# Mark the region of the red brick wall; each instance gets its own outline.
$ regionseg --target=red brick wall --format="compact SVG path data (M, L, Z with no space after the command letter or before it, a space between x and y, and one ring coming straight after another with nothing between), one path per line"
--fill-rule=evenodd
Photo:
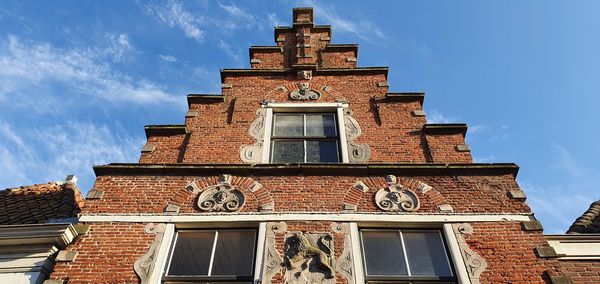
M68 283L138 283L138 278L133 269L135 261L147 251L155 236L144 232L145 224L129 223L89 223L91 226L88 234L80 236L69 246L67 250L76 250L78 255L74 262L57 262L50 279L68 280Z
M356 67L357 63L356 61L348 61L347 58L352 58L356 59L356 55L354 51L346 51L334 52L328 51L330 52L321 52L321 66L328 68L352 68Z
M591 260L587 261L583 260L560 260L559 263L561 268L565 275L570 276L572 280L576 283L600 283L600 261L596 260Z
M185 133L180 135L175 135L153 136L147 138L147 143L155 147L154 151L148 152L142 152L139 162L142 163L150 163L154 162L167 163L178 163L179 159L183 158L183 154L185 151L186 146L185 141Z
M261 63L252 63L251 65L253 69L282 69L285 63L284 53L277 51L270 51L268 52L255 52L251 55L253 59L259 59Z
M434 163L442 163L450 161L454 163L472 163L472 159L470 151L461 151L463 152L457 150L457 145L461 145L465 144L465 139L461 133L457 133L453 134L442 134L426 135L427 143L430 152Z
M557 260L540 258L535 255L534 248L540 246L547 246L547 242L544 239L542 233L538 231L532 232L522 231L519 223L512 223L505 222L501 223L473 223L473 235L464 235L469 247L476 252L487 261L488 267L480 276L481 283L546 283L547 279L545 277L546 271L552 275L556 275L560 272Z
M522 201L509 198L507 192L518 187L510 174L505 176L421 176L398 178L401 184L414 190L421 200L421 208L419 212L438 212L437 206L448 203L458 213L530 213L528 206ZM181 213L192 213L203 214L194 206L199 193L192 193L185 189L187 184L203 177L153 176L99 176L93 189L105 191L101 199L87 199L83 212L85 214L110 213L162 213L167 204L181 205ZM358 212L379 212L374 203L374 193L386 185L383 176L253 176L251 180L261 183L266 191L275 202L275 211L280 212L301 211L340 212L352 185L358 180L370 187L369 192L358 194ZM257 212L260 204L267 203L266 199L248 191L247 187L239 186L246 197L246 204L241 212ZM439 192L441 200L436 200L430 194L422 195L410 181L421 181L433 187L433 192ZM241 184L248 178L234 176L234 185ZM204 182L205 186L217 184L215 176L210 176L214 183Z

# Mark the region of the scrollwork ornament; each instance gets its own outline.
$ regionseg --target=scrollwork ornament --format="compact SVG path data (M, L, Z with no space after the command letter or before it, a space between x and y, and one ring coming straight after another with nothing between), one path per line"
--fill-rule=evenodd
M380 189L375 195L375 202L377 206L382 210L387 211L396 211L413 212L418 210L420 206L419 200L416 194L412 190L404 188L401 185L395 184Z
M309 88L309 84L307 83L300 83L300 88L299 90L295 90L290 93L290 99L295 100L317 100L320 98L321 94L318 92L314 90Z
M244 194L233 186L226 184L222 184L210 187L203 191L198 198L197 206L204 211L219 211L232 212L239 211L243 207L245 199Z

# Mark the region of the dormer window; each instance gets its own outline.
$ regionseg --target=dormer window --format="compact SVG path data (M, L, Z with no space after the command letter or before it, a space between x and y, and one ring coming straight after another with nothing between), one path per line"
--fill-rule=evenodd
M273 123L271 141L271 148L270 163L336 163L340 161L339 133L337 123L337 114L333 112L325 113L293 113L279 112L273 114Z

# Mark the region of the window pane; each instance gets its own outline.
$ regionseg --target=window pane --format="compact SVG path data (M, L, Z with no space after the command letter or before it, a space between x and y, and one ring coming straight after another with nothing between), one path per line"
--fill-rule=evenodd
M398 231L363 231L362 236L364 255L366 266L366 275L407 275L407 271L404 258L400 236Z
M336 128L334 116L333 114L306 114L306 136L323 136L332 137L336 136Z
M273 141L272 163L292 163L297 162L299 163L304 162L304 140L294 141Z
M275 114L273 136L294 137L299 137L304 136L304 118L302 114Z
M403 235L407 252L410 269L412 275L425 276L452 277L451 269L448 262L446 252L443 245L443 241L438 231L423 232L421 231L403 231Z
M252 276L254 249L255 232L252 230L240 230L238 231L219 231L215 253L212 271L211 275L227 275L248 276Z
M170 275L207 275L208 271L214 238L215 231L204 231L200 232L179 232L173 254L168 273Z
M306 142L306 148L307 162L338 162L339 158L337 147L337 140L310 140Z

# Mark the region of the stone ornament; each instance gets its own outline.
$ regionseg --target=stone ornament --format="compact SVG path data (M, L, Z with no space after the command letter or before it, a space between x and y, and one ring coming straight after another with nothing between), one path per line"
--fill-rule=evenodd
M346 135L347 145L348 151L349 163L367 163L370 158L370 147L366 144L358 144L353 142L357 137L361 135L362 131L358 123L352 116L352 112L349 108L344 108L344 123Z
M457 240L460 251L470 279L472 284L480 284L480 276L483 271L487 268L487 261L476 252L470 249L464 238L464 235L471 234L473 233L473 227L468 223L463 223L461 224L452 224L453 229Z
M302 70L297 72L297 79L310 80L312 79L312 70Z
M244 194L235 187L231 185L231 175L221 175L219 179L219 184L205 188L198 198L197 205L201 210L209 212L219 211L230 212L234 212L238 211L243 207L245 200Z
M301 232L294 232L286 235L284 246L285 249L283 262L285 271L284 278L284 283L296 284L305 283L320 283L331 284L335 283L335 275L333 259L333 237L328 234L305 234Z
M261 163L262 157L262 153L264 138L264 129L266 117L266 109L260 108L256 113L257 117L252 123L248 132L256 141L253 145L243 145L240 150L240 157L242 161L246 163L250 163L254 164Z
M314 90L309 88L309 83L305 82L301 83L300 84L300 88L301 89L290 92L290 99L295 100L317 100L320 98L321 94L318 92Z
M388 186L378 190L375 195L375 203L379 209L386 211L396 211L413 212L418 210L420 206L419 200L415 192L397 183L395 176L388 175L386 179Z
M147 252L135 261L134 266L134 270L140 279L140 283L144 284L148 282L149 278L154 267L154 263L156 262L156 256L157 256L159 247L160 247L165 230L166 226L165 224L158 224L148 223L144 229L145 233L150 234L155 234L155 238L153 242L150 246Z
M353 268L352 247L351 238L349 234L344 235L344 249L341 255L336 263L336 269L340 274L346 278L348 284L355 284L354 277Z

